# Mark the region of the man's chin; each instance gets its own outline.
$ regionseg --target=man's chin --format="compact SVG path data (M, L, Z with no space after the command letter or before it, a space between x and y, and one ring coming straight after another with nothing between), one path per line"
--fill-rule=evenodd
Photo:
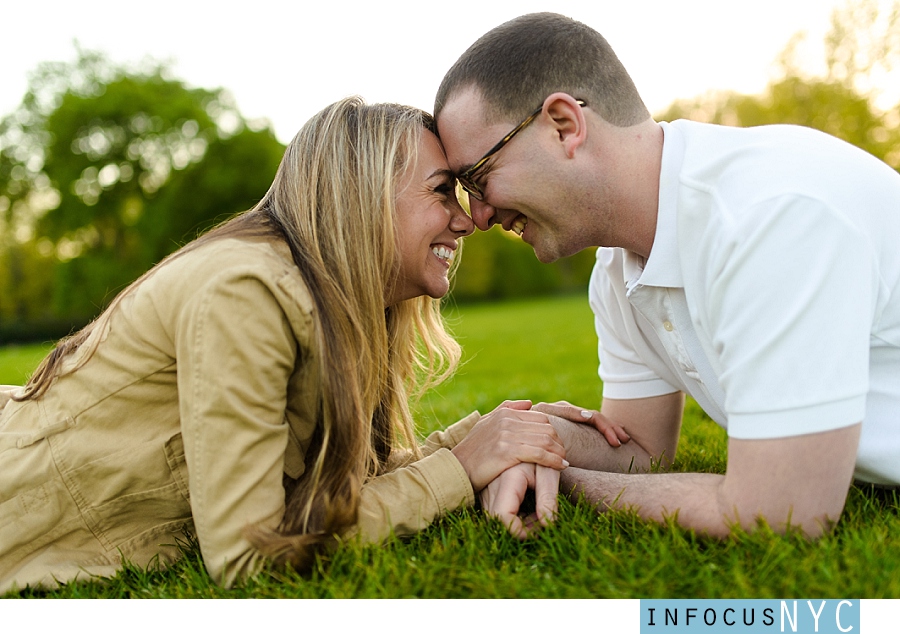
M548 244L539 242L529 243L533 250L537 259L542 263L547 264L552 263L562 258L574 254L580 249L569 252L559 248L559 244Z
M548 250L535 245L532 245L536 258L542 263L546 264L554 262L559 259L560 256L554 252Z

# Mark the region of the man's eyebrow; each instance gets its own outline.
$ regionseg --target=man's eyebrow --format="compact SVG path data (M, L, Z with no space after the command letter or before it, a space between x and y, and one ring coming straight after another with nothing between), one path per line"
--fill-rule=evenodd
M472 164L467 164L460 167L456 172L457 176L459 174L463 174L470 170L475 164L476 163L470 163Z
M441 176L445 178L455 179L456 175L453 171L449 169L439 168L429 175L428 181L437 176Z

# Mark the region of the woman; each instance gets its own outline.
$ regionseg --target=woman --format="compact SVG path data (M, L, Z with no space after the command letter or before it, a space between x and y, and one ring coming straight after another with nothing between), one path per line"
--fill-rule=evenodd
M328 107L307 123L289 146L270 190L258 205L184 247L125 289L92 325L60 343L0 412L0 591L117 572L125 558L139 565L178 557L177 540L187 531L196 535L206 567L216 581L228 585L259 570L266 559L304 569L322 546L356 535L367 541L418 531L443 513L474 502L474 495L506 469L524 461L562 470L565 452L545 415L527 410L528 402L511 403L482 418L475 413L416 447L408 399L447 377L459 360L459 348L443 329L438 299L446 293L458 243L474 226L455 198L454 181L428 115L412 108L347 99Z

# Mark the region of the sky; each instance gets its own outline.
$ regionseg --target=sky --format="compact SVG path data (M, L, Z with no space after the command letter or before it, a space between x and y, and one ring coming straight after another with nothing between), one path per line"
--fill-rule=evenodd
M357 93L370 102L393 101L431 110L435 92L445 71L472 42L496 25L524 13L549 10L576 18L604 34L628 70L652 113L661 111L676 99L692 98L712 90L734 90L750 94L760 93L774 73L774 61L795 32L808 33L810 70L816 70L815 46L826 33L833 8L844 5L846 0L622 0L492 2L488 0L419 1L249 0L156 0L149 2L94 0L0 0L0 117L16 109L26 91L28 74L42 61L74 61L76 39L84 49L101 50L118 63L137 62L148 57L171 63L174 76L194 87L229 89L244 117L269 119L281 141L286 143L309 117L331 102Z

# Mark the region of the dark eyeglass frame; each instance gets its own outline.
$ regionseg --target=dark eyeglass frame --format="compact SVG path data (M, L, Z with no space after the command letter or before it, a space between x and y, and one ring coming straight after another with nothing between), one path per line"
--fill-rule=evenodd
M543 103L538 108L506 135L488 151L485 155L469 168L457 176L457 180L464 190L472 197L480 201L484 201L484 193L481 187L474 181L473 177L478 170L485 165L486 162L498 152L519 132L531 123L543 109ZM576 103L582 107L587 106L587 102L581 99L576 99Z

